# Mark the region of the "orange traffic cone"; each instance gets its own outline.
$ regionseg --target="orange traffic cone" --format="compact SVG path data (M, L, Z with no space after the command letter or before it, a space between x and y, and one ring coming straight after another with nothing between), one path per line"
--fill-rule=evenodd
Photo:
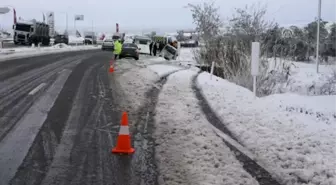
M114 72L114 68L112 64L110 64L109 71L110 73Z
M128 119L127 113L125 112L123 112L121 121L121 125L118 138L117 139L117 143L116 147L112 149L112 153L119 153L130 154L134 152L135 151L133 147L132 149L131 142L131 140L129 132Z

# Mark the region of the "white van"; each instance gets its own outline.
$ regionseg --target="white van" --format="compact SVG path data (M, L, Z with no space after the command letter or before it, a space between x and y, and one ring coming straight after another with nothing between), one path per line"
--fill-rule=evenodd
M148 54L149 56L150 52L150 48L149 46L151 42L151 39L149 37L141 36L135 36L133 40L133 42L137 45L140 50L140 54Z

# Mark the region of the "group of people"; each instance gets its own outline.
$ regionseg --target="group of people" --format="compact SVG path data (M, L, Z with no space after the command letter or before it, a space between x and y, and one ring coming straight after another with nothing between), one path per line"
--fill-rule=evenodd
M156 42L152 41L149 46L150 50L150 55L156 56L156 54L161 52L164 47L164 44L159 42Z
M158 42L152 41L149 46L150 50L150 55L156 56L156 55L162 51L165 45L163 42ZM113 50L114 56L114 60L117 60L121 52L122 48L122 44L120 39L119 39L114 42L114 52ZM175 42L170 43L173 47L177 48L177 41L173 41Z

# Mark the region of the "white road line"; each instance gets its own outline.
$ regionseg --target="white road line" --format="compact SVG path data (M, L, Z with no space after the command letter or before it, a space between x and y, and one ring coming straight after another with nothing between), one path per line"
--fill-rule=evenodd
M55 81L42 97L36 102L32 106L11 131L2 141L0 144L0 184L8 184L13 177L14 177L17 170L22 163L30 148L35 138L47 117L48 113L50 110L63 87L66 81L71 73L71 70L66 70L57 77Z
M31 91L27 94L29 95L33 95L43 88L46 84L47 83L42 83L36 87Z

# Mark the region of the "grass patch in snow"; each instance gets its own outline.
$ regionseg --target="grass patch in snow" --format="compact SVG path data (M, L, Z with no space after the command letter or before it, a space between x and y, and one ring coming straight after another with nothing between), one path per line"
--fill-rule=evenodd
M276 84L272 91L272 94L279 93L284 93L288 92L295 93L302 95L336 95L336 70L335 66L331 65L319 65L319 74L316 73L316 64L299 62L295 62L283 60L274 61L274 59L270 59L269 64L270 62L269 70L273 70L279 72L283 72L281 67L285 64L290 65L290 69L288 78L285 82Z

